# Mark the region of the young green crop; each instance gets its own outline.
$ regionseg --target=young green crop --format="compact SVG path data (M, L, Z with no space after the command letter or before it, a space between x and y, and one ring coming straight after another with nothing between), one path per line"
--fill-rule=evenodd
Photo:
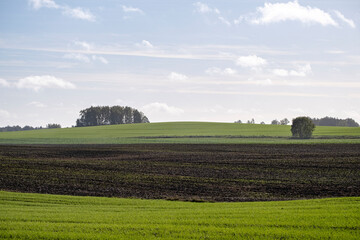
M5 192L1 191L0 196L0 238L11 239L170 239L360 239L360 198L336 198L330 199L272 202L230 203L199 203L156 200L122 199L94 197L82 197L51 195Z
M12 132L0 132L0 143L9 144L118 144L147 143L252 143L360 143L360 128L348 127L316 127L314 134L315 139L305 140L300 140L290 139L291 135L290 126L250 124L224 123L198 122L169 122L165 123L135 124L129 124L75 128L52 129Z

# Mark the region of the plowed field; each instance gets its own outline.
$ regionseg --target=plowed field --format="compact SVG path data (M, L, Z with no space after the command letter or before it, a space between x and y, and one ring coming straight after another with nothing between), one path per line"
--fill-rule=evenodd
M349 196L360 196L360 144L273 145L256 145L250 144L234 145L208 144L204 145L196 144L189 145L181 144L136 144L134 145L100 145L0 146L0 189L4 190L39 193L97 196L107 196L196 201L248 201L281 200Z

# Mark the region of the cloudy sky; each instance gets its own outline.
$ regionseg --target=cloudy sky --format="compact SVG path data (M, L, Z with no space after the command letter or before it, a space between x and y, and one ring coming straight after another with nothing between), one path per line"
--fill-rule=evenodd
M81 109L97 105L127 105L142 110L151 122L168 121L211 121L232 122L239 119L246 121L252 118L257 122L300 116L352 118L360 123L360 0L297 0L292 1L234 0L183 1L113 0L0 0L0 126L19 124L37 126L56 123L66 126L74 125Z

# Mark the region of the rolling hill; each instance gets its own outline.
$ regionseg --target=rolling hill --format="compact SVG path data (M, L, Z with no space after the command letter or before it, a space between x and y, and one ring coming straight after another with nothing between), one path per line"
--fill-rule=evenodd
M303 140L297 140L291 139L290 126L228 123L202 122L166 122L162 123L129 124L74 128L52 129L48 129L13 132L4 132L0 133L0 143L7 144L84 144L89 143L93 144L144 143L273 143L325 143L329 142L334 143L360 143L360 128L348 127L316 127L313 135L315 139Z

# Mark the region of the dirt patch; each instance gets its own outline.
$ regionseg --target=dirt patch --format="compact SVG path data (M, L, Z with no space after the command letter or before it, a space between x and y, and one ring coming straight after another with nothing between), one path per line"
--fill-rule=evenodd
M79 145L23 146L0 146L0 189L25 192L77 195L127 197L197 201L256 201L351 196L360 196L360 144L273 145L233 144L224 145L218 144L190 144L136 144L134 145Z

